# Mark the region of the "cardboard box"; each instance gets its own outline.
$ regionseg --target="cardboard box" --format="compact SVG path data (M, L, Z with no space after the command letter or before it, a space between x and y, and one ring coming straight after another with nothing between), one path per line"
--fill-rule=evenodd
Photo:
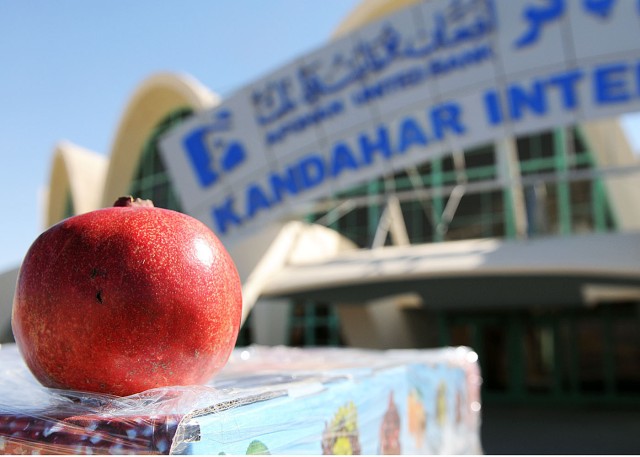
M116 397L44 388L31 376L14 345L0 349L0 453L13 454L29 453L212 454L477 454L482 452L480 440L480 379L476 353L465 347L428 350L375 351L339 348L329 349L303 349L255 346L236 349L224 370L205 386L179 386L155 389L128 397Z

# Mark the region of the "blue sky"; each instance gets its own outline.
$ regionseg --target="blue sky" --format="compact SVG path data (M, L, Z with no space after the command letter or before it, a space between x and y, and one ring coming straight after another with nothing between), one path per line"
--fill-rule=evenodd
M0 189L5 197L0 200L0 272L18 265L32 242L43 229L39 196L48 181L53 150L56 143L64 139L103 154L108 153L121 115L132 93L145 78L158 71L186 72L223 96L304 54L324 45L339 22L358 4L360 0L193 0L171 1L137 0L133 1L31 0L0 0L0 154Z
M0 126L0 188L4 197L0 201L0 272L18 265L31 243L43 229L39 193L47 185L54 145L65 140L107 155L120 117L132 93L145 78L158 71L186 72L223 96L304 54L326 43L335 27L358 4L360 0L191 0L173 1L139 0L132 1L32 0L0 0L0 62ZM635 116L626 123L638 138L634 144L640 144L640 120Z

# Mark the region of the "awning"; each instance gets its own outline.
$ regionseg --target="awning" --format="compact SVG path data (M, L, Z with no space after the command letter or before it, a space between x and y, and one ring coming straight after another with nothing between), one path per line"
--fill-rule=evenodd
M340 303L361 303L387 296L410 293L420 294L424 306L434 309L468 309L493 307L580 306L605 302L640 299L640 232L590 234L522 240L483 239L404 246L397 246L341 252L330 258L319 261L289 263L271 277L262 292L262 296L307 299ZM304 259L304 253L296 253L295 258Z

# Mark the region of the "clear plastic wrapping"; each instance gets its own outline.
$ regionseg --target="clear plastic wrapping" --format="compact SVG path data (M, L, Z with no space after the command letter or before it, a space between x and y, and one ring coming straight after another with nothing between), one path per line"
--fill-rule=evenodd
M476 454L480 453L480 377L476 353L465 347L427 350L374 351L353 349L303 349L253 346L235 350L224 370L204 386L179 386L154 389L126 398L44 388L30 374L14 345L3 345L0 351L0 453L11 454L128 454Z

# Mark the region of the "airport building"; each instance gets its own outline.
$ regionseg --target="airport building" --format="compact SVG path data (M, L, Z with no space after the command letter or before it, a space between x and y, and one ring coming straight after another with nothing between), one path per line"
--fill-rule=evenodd
M249 89L266 126L265 142L270 152L268 188L244 185L246 210L209 206L207 223L219 234L254 218L260 227L229 248L239 266L248 305L239 344L346 345L376 348L435 347L445 345L468 345L478 353L484 382L483 397L516 401L640 403L640 167L617 120L620 112L638 110L640 48L622 49L611 63L593 60L581 67L579 43L575 43L570 67L548 65L538 78L507 69L509 61L502 61L501 91L483 83L485 64L498 58L497 13L525 17L522 2L463 1L363 1L336 29L327 53L370 38L371 61L383 67L353 80L349 106L341 104L330 86L306 73L307 94L315 95L312 114L287 124L286 85L277 85L286 69L271 76L269 90ZM170 139L190 131L212 113L220 114L214 121L227 126L226 114L236 108L233 98L227 103L190 75L161 73L142 81L131 97L122 115L108 155L96 154L70 142L60 142L53 153L45 220L47 227L68 216L111 205L122 194L152 199L155 205L201 216L205 203L215 201L206 179L217 179L196 146L189 150L205 195L195 210L185 204L186 186L175 179L183 169L166 161L173 152ZM345 112L365 108L369 117L355 117L353 142L323 138L332 149L321 160L314 156L278 155L278 146L313 129L337 129ZM402 24L419 16L433 18L439 49L429 48L430 77L396 56L405 36ZM564 35L564 24L595 15L581 2L567 2L566 10L532 9L547 21L536 33L516 33L520 45ZM439 90L431 110L401 111L434 79ZM247 150L227 140L222 168L233 171ZM479 112L469 100L479 92L490 129L472 129ZM456 80L462 73L478 84L447 93L446 80ZM625 21L622 2L605 11L612 21ZM269 102L283 108L276 122L269 118ZM276 205L305 196L279 213ZM593 106L579 103L595 92ZM384 114L397 108L401 115L387 119ZM361 179L350 181L350 174L362 173ZM451 101L459 93L463 100L458 105Z

